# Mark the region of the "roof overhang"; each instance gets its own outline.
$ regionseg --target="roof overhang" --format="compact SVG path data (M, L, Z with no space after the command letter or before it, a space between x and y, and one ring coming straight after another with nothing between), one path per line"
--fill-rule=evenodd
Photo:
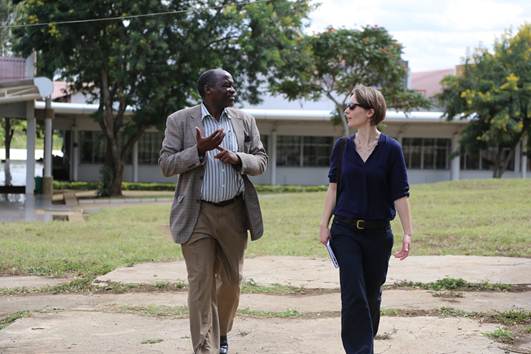
M90 115L98 112L99 108L99 104L76 103L60 102L51 102L51 108L55 114L72 115ZM35 110L45 110L45 102L41 101L35 101ZM125 115L132 115L134 112L132 108L128 106L125 111Z
M40 98L50 97L53 91L53 84L51 80L45 77L35 77L37 78L7 81L0 82L0 104L30 101Z
M331 112L326 110L313 110L267 109L244 109L242 110L252 115L257 119L275 121L299 121L316 122L329 121L331 117ZM443 116L445 112L416 111L407 113L400 111L388 110L386 113L386 123L392 122L401 123L415 122L416 123L449 123ZM468 123L468 119L457 119L450 122L456 124L464 124Z
M242 109L242 111L252 115L258 120L265 121L288 122L326 122L330 121L330 111L326 110L280 109ZM438 123L461 124L467 124L470 119L456 119L448 122L443 116L443 112L417 111L407 113L399 111L389 110L386 114L386 123ZM87 116L97 112L99 108L99 104L52 102L51 107L55 114ZM41 101L35 101L35 109L40 110L45 110L45 103ZM127 107L125 114L126 116L133 115L134 111L132 107Z

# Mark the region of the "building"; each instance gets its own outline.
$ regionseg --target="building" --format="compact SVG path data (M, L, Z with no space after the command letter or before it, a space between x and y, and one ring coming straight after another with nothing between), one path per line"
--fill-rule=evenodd
M302 101L289 102L278 97L267 97L261 105L244 109L255 117L270 159L268 170L264 175L252 179L257 183L270 184L293 184L314 185L327 183L328 160L335 139L342 135L342 128L331 124L329 117L333 107L329 101L312 102ZM420 183L475 178L490 178L492 174L485 158L488 151L473 155L462 152L460 156L459 135L466 124L466 120L447 121L441 118L443 112L412 112L406 115L402 112L388 111L383 127L384 132L400 141L403 147L411 183ZM53 123L53 129L63 132L65 145L63 150L65 171L64 175L73 181L99 181L104 154L104 142L98 125L90 115L98 109L98 105L83 103L84 99L78 95L65 91L66 85L55 82L54 98L47 110L45 101L33 101L36 119L46 119ZM163 177L157 164L163 132L152 129L142 136L125 162L124 180L138 182L170 182L176 179ZM440 88L439 81L449 70L434 73L412 74L411 87L432 96ZM518 148L504 177L509 178L526 178L531 167L521 144ZM125 116L130 116L134 113L129 109Z

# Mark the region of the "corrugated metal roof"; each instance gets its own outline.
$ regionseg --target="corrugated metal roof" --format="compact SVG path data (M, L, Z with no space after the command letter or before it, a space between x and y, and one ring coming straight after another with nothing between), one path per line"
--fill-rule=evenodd
M0 57L0 81L9 81L25 79L25 59L21 58L9 57Z

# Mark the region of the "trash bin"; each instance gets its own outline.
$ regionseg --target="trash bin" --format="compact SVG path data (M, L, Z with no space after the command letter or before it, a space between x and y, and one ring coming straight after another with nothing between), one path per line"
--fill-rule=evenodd
M43 180L43 178L38 176L34 178L35 183L34 192L36 194L42 194Z

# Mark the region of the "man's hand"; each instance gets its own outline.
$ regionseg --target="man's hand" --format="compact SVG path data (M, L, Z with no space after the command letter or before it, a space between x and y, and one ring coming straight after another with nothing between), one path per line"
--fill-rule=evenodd
M233 165L237 165L237 166L241 165L241 161L237 154L229 150L227 150L220 146L217 146L219 147L215 147L220 151L215 157L215 158L220 160L223 162Z
M407 234L404 234L402 245L402 249L396 253L395 253L394 257L403 260L408 257L410 248L411 240L411 235Z
M208 151L212 150L216 148L220 145L224 138L225 134L222 129L218 129L211 134L211 135L207 137L203 137L202 133L200 128L196 127L196 133L197 149L200 155L204 155Z

